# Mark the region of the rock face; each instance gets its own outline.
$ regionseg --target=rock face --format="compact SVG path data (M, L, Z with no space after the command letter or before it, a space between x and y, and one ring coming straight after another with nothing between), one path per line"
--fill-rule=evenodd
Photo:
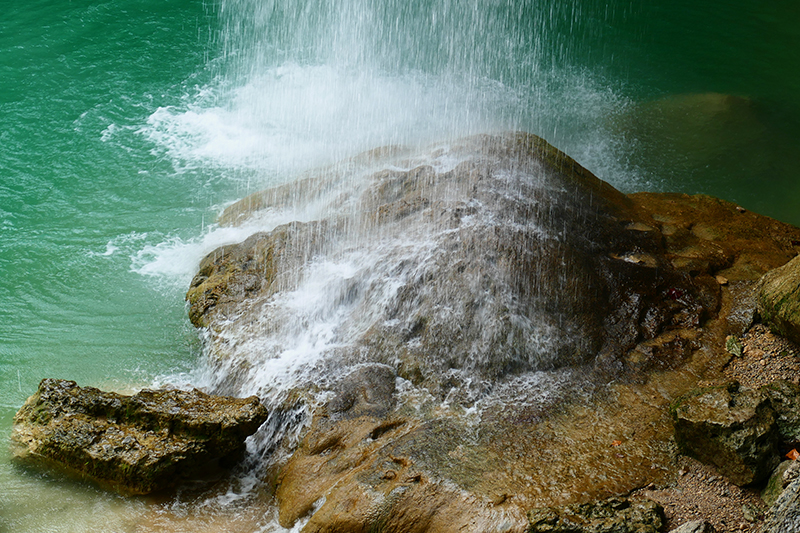
M366 361L390 363L399 351L404 353L399 375L437 391L447 387L439 378L451 369L467 371L471 377L493 379L510 374L587 363L600 354L609 365L617 365L625 352L670 330L672 344L689 346L695 340L679 331L694 327L716 309L718 288L699 285L665 261L659 233L641 225L630 200L539 139L521 136L471 139L447 153L458 162L453 168L437 171L437 161L405 171L393 170L378 172L357 192L358 211L349 218L286 224L215 253L204 260L188 294L191 320L200 327L235 315L242 322L240 301L266 299L278 292L296 289L304 264L343 241L360 240L386 248L386 255L377 261L391 261L388 273L399 286L388 290L379 280L364 279L341 297L351 299L353 322L342 327L355 333L344 341ZM406 251L400 238L420 247ZM356 237L348 230L349 224L361 230ZM291 271L293 280L280 279ZM355 321L369 316L369 323Z
M758 294L758 310L762 318L772 329L800 344L800 255L787 264L781 267L768 272L759 283Z
M379 529L413 532L527 531L529 509L586 502L626 493L657 478L671 459L669 403L695 385L699 374L721 368L730 356L724 349L727 335L741 335L754 317L756 280L796 256L800 230L711 197L674 194L621 194L538 137L517 133L469 138L417 153L399 148L378 151L242 200L222 214L223 222L264 226L244 242L222 247L204 259L187 295L192 323L205 329L209 352L220 367L220 390L258 390L261 397L316 397L308 405L311 421L277 478L276 495L284 528L311 514L304 531L349 532Z
M768 506L772 506L776 502L788 483L784 483L784 478L787 471L794 462L790 460L786 460L781 463L773 472L766 486L761 492L761 498Z
M671 408L675 430L675 437L681 452L695 457L703 462L713 465L732 482L741 486L760 481L767 477L778 463L778 447L779 437L775 414L771 407L768 396L761 391L739 390L738 383L733 382L723 386L697 390L679 399Z
M778 380L757 390L739 388L738 382L730 382L722 386L695 389L677 400L671 407L676 440L681 452L694 457L705 463L713 465L732 482L741 486L761 481L770 475L779 461L778 447L780 443L796 443L800 434L800 386L786 381Z
M712 525L705 521L699 520L688 522L675 529L670 531L670 533L715 533L715 529Z
M800 477L791 482L783 491L776 501L769 510L766 516L762 527L759 533L784 533L800 531L800 505L797 504L800 499Z
M599 361L613 367L668 367L697 347L696 327L717 314L722 294L714 273L730 281L733 292L794 256L796 228L738 210L734 204L703 196L638 194L625 197L536 136L516 134L470 138L424 158L407 156L388 160L386 165L411 169L380 171L334 190L319 220L291 222L253 235L242 243L222 247L204 259L188 293L189 315L195 326L210 328L212 349L222 358L248 350L247 341L268 322L272 338L297 336L276 295L298 290L314 272L309 268L319 256L333 257L340 265L371 246L382 254L376 265L355 264L356 271L336 296L349 317L336 328L336 345L347 344L346 357L357 352L361 361L390 363L402 352L400 375L434 390L448 387L438 378L456 368L491 380L512 373ZM330 191L337 175L301 180L298 191L282 187L246 198L223 215L224 220L240 220L253 206L256 215L269 207L292 211L294 203L323 202L320 191ZM750 318L731 316L740 331ZM275 356L286 347L261 344ZM349 166L339 174L358 173Z
M800 386L790 382L782 380L777 380L762 388L762 391L770 398L770 404L774 411L776 416L776 420L781 440L787 443L795 443L800 442Z
M130 397L77 386L73 381L43 379L36 394L32 395L15 416L12 439L18 446L16 452L19 458L57 465L127 494L143 494L168 488L212 461L228 456L242 449L246 437L255 432L267 417L267 409L254 397L245 399L211 396L196 390L189 392L177 390L154 391L146 389Z

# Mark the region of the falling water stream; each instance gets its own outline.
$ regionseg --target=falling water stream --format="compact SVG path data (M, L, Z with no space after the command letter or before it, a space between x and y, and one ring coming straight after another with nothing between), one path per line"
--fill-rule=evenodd
M187 320L183 297L202 257L216 248L292 220L313 221L341 209L324 198L306 204L295 197L290 210L270 212L237 227L221 227L215 219L226 206L250 193L293 181L300 175L383 145L405 145L414 150L477 133L522 129L540 135L620 190L673 190L716 195L787 222L800 224L800 178L793 153L800 140L800 67L796 53L798 7L785 2L756 7L746 2L699 6L687 1L638 3L587 1L321 0L317 2L279 0L71 1L10 2L0 23L0 337L0 436L7 438L14 413L45 376L121 391L168 384L244 394L273 394L341 342L336 333L346 309L330 304L354 283L379 284L384 297L404 280L382 277L380 266L437 243L429 236L362 248L343 246L330 259L317 261L303 284L294 286L273 308L299 319L282 335L295 343L230 330L241 347L260 342L257 352L274 351L246 375L222 373ZM0 446L0 532L281 531L270 509L262 459L278 436L298 431L304 412L288 420L272 420L249 444L249 457L234 479L208 493L184 492L169 500L126 499L52 475L20 468ZM455 161L430 160L444 169ZM346 186L360 186L356 176Z

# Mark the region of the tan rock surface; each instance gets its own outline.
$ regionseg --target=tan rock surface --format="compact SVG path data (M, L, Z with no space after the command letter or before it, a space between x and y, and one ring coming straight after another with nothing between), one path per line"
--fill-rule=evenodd
M361 305L371 298L354 290L353 318L342 329L361 332L346 348L334 350L323 367L333 372L336 365L380 364L391 368L404 388L391 396L398 401L371 412L356 400L323 405L314 412L313 423L278 478L277 497L284 526L313 511L304 531L365 531L382 524L396 531L525 531L527 510L539 506L575 503L627 493L636 488L672 479L676 466L667 406L704 376L716 375L731 358L724 348L727 335L741 335L751 323L755 307L753 286L760 276L797 255L800 230L711 197L644 193L624 196L537 137L517 134L469 139L447 149L459 163L442 170L440 153L431 160L392 149L385 171L369 171L365 181L347 182L346 177L357 165L352 162L319 178L309 177L299 192L282 188L246 199L222 217L230 221L305 200L302 191L335 191L327 220L287 225L219 250L206 259L188 294L194 324L208 327L211 351L222 358L241 358L242 345L230 345L229 327L238 333L263 331L265 303L278 291L294 288L309 257L341 248L354 227L368 228L359 243L418 232L432 236L443 253L428 261L398 260L396 269L409 268L420 275L405 278L397 296L368 328L359 321L373 309ZM530 344L542 323L564 334L552 344ZM343 378L333 373L322 386L330 388ZM269 316L270 328L279 328L280 318ZM489 316L490 329L477 329ZM448 321L436 314L448 308Z

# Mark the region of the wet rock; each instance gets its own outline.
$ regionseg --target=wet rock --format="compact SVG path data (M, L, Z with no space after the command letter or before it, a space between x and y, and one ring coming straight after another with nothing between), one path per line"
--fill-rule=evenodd
M682 195L623 195L582 168L576 162L535 136L522 133L469 138L423 155L385 161L390 170L366 170L352 163L302 181L293 195L285 186L245 199L222 218L239 220L249 205L256 213L294 209L298 201L322 201L320 190L334 190L324 220L284 224L213 252L204 259L188 293L189 315L196 326L209 328L211 350L223 359L248 350L248 342L230 343L231 337L250 339L268 322L274 338L297 338L296 321L283 315L294 311L277 307L276 294L297 290L311 274L308 268L321 253L335 262L362 266L338 288L334 298L350 310L337 331L338 357L395 365L400 376L443 396L450 390L445 378L451 369L489 380L528 371L595 363L598 369L612 373L676 367L698 347L695 329L719 312L723 291L713 275L724 273L731 283L752 280L791 257L780 239L790 226L760 224L758 215L738 212L735 205L711 198ZM378 242L383 256L373 265L362 263L363 242ZM739 334L747 324L730 328Z
M690 389L707 369L719 369L731 357L724 349L726 337L743 335L755 313L754 283L765 273L794 257L791 241L800 239L800 230L707 196L672 194L621 194L543 140L521 132L463 139L418 152L395 149L351 160L243 200L225 212L222 221L275 220L242 243L222 247L204 259L187 295L193 324L205 328L209 354L228 369L231 389L252 370L267 366L307 345L320 355L292 376L291 387L326 394L324 402L310 403L311 424L280 471L275 495L285 528L310 515L306 531L366 531L377 528L402 531L526 531L528 510L627 493L657 479L671 459L672 426L664 414L669 401ZM308 221L310 204L320 220ZM266 392L282 384L265 383Z
M696 520L694 521L688 522L670 531L670 533L716 533L716 531L712 525L708 522L703 520Z
M267 411L256 397L241 399L208 395L200 391L160 390L144 390L130 397L87 387L79 387L74 381L43 379L36 394L30 397L15 416L12 437L17 458L60 467L127 494L143 494L169 488L215 460L229 456L242 450L245 438L255 432L267 416Z
M392 368L386 365L373 365L360 366L341 380L335 387L336 396L330 400L327 406L330 415L339 418L344 417L351 418L368 415L373 416L384 416L394 405L394 398L396 374Z
M313 514L303 530L348 533L354 531L369 531L378 523L388 531L405 531L413 533L457 531L461 529L492 532L523 531L525 526L524 515L513 502L513 494L495 493L492 498L482 498L471 495L452 482L464 483L462 478L453 475L447 480L431 475L433 464L442 465L444 473L461 450L462 461L469 459L471 475L480 470L481 461L467 449L462 451L465 428L455 421L445 420L423 423L418 420L399 417L380 419L368 415L330 424L325 417L318 418L300 447L281 471L276 494L279 505L279 521L285 527L290 527L302 517ZM315 504L325 501L316 511Z
M698 389L678 399L671 407L676 441L681 452L713 466L733 483L742 486L761 481L769 475L778 462L778 446L779 436L775 414L770 405L769 397L760 391L739 388L736 381L723 386Z
M761 317L772 329L797 343L800 343L800 255L788 263L765 274L759 283L758 292L758 310Z
M533 509L528 514L530 525L527 533L659 533L664 520L663 510L659 504L648 500L640 501L633 501L617 498L584 504Z

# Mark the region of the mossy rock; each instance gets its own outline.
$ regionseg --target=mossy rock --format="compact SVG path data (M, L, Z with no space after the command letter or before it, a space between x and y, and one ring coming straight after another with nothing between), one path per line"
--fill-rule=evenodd
M798 256L783 266L770 271L763 276L759 283L758 292L758 310L762 319L775 332L785 336L796 343L800 343L800 256Z
M36 394L29 398L15 416L12 437L17 459L45 465L78 475L125 494L145 494L173 487L187 476L192 476L215 460L230 456L242 450L245 438L255 432L269 414L256 396L243 399L209 395L197 390L144 390L132 396L100 391L90 387L80 387L71 380L43 379Z
M649 500L631 501L621 498L613 498L606 500L584 504L532 509L528 514L530 525L527 533L658 533L661 529L664 519L663 508L657 503Z

